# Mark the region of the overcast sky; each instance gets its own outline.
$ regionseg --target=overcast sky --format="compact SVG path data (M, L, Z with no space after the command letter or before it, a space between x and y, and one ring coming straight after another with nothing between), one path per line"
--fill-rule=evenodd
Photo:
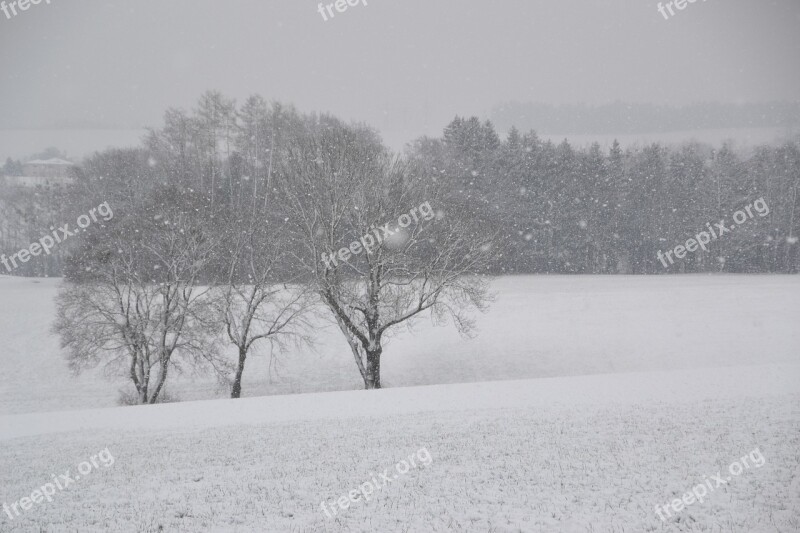
M53 0L33 6L9 20L0 11L0 129L47 127L58 121L78 121L135 127L158 125L167 106L191 108L204 90L217 89L240 100L252 93L295 104L301 111L330 111L346 119L363 120L378 128L390 144L410 140L422 134L438 134L455 113L487 116L494 105L510 100L552 103L604 103L616 100L676 104L705 101L746 102L797 100L800 93L800 0L699 0L665 21L652 0L368 0L325 22L317 11L318 2L307 0Z

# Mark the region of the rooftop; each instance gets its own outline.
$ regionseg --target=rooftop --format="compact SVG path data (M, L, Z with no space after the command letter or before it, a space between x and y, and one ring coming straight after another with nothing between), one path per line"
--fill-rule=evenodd
M73 162L58 158L53 158L45 160L31 160L24 163L25 165L29 165L33 164L38 165L49 165L72 166L76 165Z

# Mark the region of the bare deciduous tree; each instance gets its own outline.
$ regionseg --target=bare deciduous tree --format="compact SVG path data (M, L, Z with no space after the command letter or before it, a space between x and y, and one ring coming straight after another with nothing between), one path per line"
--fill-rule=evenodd
M231 387L231 398L240 398L243 372L250 349L259 341L268 341L272 349L284 347L288 344L298 345L311 343L308 332L312 326L307 319L311 304L306 286L289 282L280 283L283 251L280 240L280 229L275 231L257 224L254 216L249 216L249 227L238 225L232 230L229 242L232 246L227 282L215 290L214 300L218 318L224 326L229 341L236 346L238 354L235 373Z
M280 194L294 238L294 252L347 340L366 388L381 388L381 359L386 341L400 325L409 326L428 311L437 323L450 317L461 333L470 334L474 325L467 312L470 308L484 309L488 301L487 283L479 276L489 259L490 243L478 228L472 228L464 214L448 209L447 200L435 180L427 178L421 170L391 158L373 132L364 128L347 126L330 117L323 117L295 136L280 163ZM437 211L436 216L428 216L402 228L398 223L399 217L423 204ZM375 243L368 251L366 244L349 247L365 235L373 235ZM336 260L324 260L344 248L351 250L352 256L343 251Z
M67 352L70 367L76 372L104 363L109 372L124 367L135 388L139 403L157 403L171 369L182 370L185 362L195 369L199 365L210 364L219 372L224 372L223 362L217 358L217 341L219 329L214 322L205 293L209 290L199 285L201 273L214 248L202 230L184 215L176 214L171 219L158 214L147 224L113 224L103 239L87 246L86 253L75 258L75 270L83 273L76 281L63 287L57 299L57 318L54 328Z

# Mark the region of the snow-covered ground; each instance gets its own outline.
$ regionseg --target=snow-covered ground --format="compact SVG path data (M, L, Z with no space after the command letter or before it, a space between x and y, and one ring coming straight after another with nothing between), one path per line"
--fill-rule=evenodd
M668 145L679 145L692 141L703 143L718 147L730 141L735 149L750 149L759 145L771 145L778 144L792 138L797 134L796 130L778 127L755 127L753 128L737 128L709 129L633 134L562 134L540 133L539 136L552 142L558 144L566 138L574 147L589 146L596 142L604 149L610 148L616 139L624 149L633 146L646 146L656 142Z
M44 147L53 146L65 152L75 161L92 154L100 148L118 148L139 146L148 131L141 129L0 129L0 162L8 157L19 159L41 151ZM750 147L763 144L777 144L797 132L778 127L738 128L693 130L637 134L556 134L539 132L539 136L557 144L566 139L575 146L588 146L597 141L603 148L608 148L616 138L624 148L637 144L643 145L655 142L667 144L681 144L691 139L717 146L728 140L733 141L737 147ZM394 149L400 151L421 134L418 128L397 128L379 121L376 125L383 131L386 142ZM426 135L439 136L446 123L432 123Z
M225 532L349 531L784 532L800 529L800 280L799 276L503 277L492 284L498 296L489 313L479 317L480 337L463 340L452 330L422 325L394 340L385 352L384 377L390 389L362 392L348 350L334 329L323 331L316 350L281 355L281 376L271 384L264 378L266 357L254 358L242 400L228 400L208 382L184 380L169 387L187 402L154 406L112 407L119 387L95 374L70 377L49 327L58 280L0 279L0 352L6 371L0 374L0 504L12 505L68 470L74 479L80 463L108 448L114 465L100 466L12 520L0 508L0 531ZM764 458L764 466L748 468L663 523L654 511L712 477L757 448ZM392 482L330 519L321 508L387 471ZM425 447L431 463L392 478L394 465Z
M64 152L75 162L105 148L124 148L140 146L147 132L145 129L81 129L0 129L0 156L4 162L7 157L15 159L25 158L50 146L55 147Z
M0 417L0 501L12 503L61 474L108 447L115 464L99 468L15 519L0 515L2 531L125 531L567 531L571 532L674 531L798 531L800 524L800 364L606 375L283 396ZM765 460L762 467L748 469L665 523L658 518L654 508L674 500L758 447ZM320 508L386 471L392 479L367 502L359 501L329 519ZM424 447L432 458L429 464L393 478L395 464Z
M425 320L412 331L393 339L384 351L382 367L384 385L391 387L670 369L800 362L800 276L521 276L500 278L492 284L497 297L488 314L478 316L479 336L470 340L461 338L452 327L433 327ZM60 280L0 277L0 356L5 366L15 371L0 373L0 414L106 407L115 406L119 388L128 385L122 378L114 383L97 375L71 376L59 350L58 339L48 332L54 317L53 298ZM268 375L266 354L248 360L243 391L245 396L360 389L362 385L349 349L335 327L319 331L317 347L281 354L271 382ZM213 379L171 380L168 391L184 400L223 398L229 394L217 389Z

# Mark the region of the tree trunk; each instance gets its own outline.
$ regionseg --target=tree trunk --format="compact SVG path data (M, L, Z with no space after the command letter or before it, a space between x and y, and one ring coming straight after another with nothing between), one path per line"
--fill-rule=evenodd
M247 354L245 347L239 347L239 356L238 365L234 381L233 382L231 394L231 398L240 398L241 392L241 383Z
M371 351L367 351L367 356L366 375L364 379L366 389L381 389L380 372L380 360L382 349L378 348L377 350Z
M144 405L148 403L148 400L147 395L148 395L146 386L143 386L138 389L138 402L140 405Z
M366 371L359 346L357 340L351 337L347 339L350 346L356 363L360 373L366 384Z
M158 378L157 385L148 403L151 404L155 404L157 401L165 382L167 377L167 372L171 353L165 356L167 357L162 356L162 362L160 365L160 370Z

